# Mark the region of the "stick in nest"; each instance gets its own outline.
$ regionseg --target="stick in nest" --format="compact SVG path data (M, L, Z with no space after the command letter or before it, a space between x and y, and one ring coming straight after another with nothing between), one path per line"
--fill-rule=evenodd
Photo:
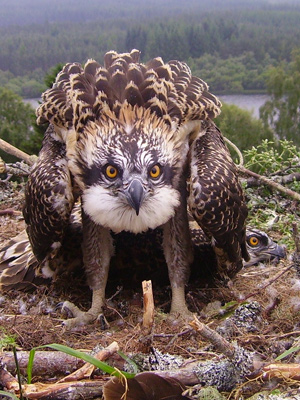
M152 285L151 281L144 281L142 282L143 294L144 303L143 324L143 328L144 328L148 331L148 335L151 331L153 326L154 318L154 303Z

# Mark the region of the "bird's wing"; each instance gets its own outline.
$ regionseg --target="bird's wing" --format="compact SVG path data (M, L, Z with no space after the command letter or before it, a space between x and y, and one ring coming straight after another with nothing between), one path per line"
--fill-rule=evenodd
M29 177L25 192L25 203L23 211L27 231L34 253L39 261L45 260L45 258L54 256L61 245L66 227L67 227L74 202L72 183L65 154L65 145L56 139L56 134L52 125L50 125L45 135L42 148L38 160L33 169Z
M191 145L190 152L189 206L194 218L210 238L218 260L219 274L225 278L232 277L242 266L242 258L248 261L249 257L246 247L246 237L245 220L247 216L247 209L242 189L238 181L237 172L221 133L212 121L204 121L198 135Z
M78 267L82 267L82 253L81 248L82 236L81 213L81 205L75 202L72 213L66 226L61 248L54 252L50 252L49 257L39 262L35 255L26 230L23 231L15 237L9 240L4 247L0 248L0 291L8 291L13 289L20 290L27 290L41 284L49 283L50 279L53 279L63 273L69 275L75 271Z
M36 276L36 272L38 263L33 253L26 231L24 231L10 240L0 251L0 290L3 291L14 289L24 289L28 287L28 283L33 281Z

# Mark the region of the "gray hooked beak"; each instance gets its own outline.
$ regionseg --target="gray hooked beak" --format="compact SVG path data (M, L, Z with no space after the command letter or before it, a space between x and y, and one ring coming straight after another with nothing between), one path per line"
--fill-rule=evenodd
M126 191L126 196L127 200L131 207L135 209L137 215L139 215L139 210L141 205L144 198L144 189L141 182L137 179L133 179L128 188Z
M268 251L266 252L270 255L270 259L277 259L278 262L280 258L286 258L286 247L278 244L276 243L274 243L274 245L270 247Z
M266 261L270 262L274 264L277 264L281 258L286 258L286 247L278 244L274 242L274 243L265 250L260 252L257 248L258 251L253 254L250 259L249 262L244 263L244 267L248 267L259 263L260 262L266 262Z

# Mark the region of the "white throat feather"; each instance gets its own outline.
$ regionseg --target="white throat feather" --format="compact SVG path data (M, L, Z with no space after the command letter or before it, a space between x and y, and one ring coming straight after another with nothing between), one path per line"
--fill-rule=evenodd
M135 233L140 233L157 227L165 223L174 215L176 207L179 207L179 193L176 189L169 187L158 188L154 194L145 199L139 211L139 215L137 215L134 209L130 207L126 200L112 195L104 188L97 185L86 189L82 195L83 209L95 223L110 229L116 233L123 231L127 231Z

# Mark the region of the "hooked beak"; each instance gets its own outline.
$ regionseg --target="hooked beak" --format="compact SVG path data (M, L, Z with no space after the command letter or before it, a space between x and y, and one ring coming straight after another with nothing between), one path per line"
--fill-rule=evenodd
M284 246L282 246L276 243L274 243L274 246L270 247L269 251L268 252L270 256L270 260L276 259L277 261L277 262L282 258L286 258L286 247Z
M136 215L139 215L139 210L144 198L144 189L141 182L137 179L133 179L125 193L126 195L127 200L130 206L135 209L136 213Z
M278 263L280 259L285 258L286 258L286 250L285 246L282 246L276 243L273 243L271 247L270 245L265 251L254 253L251 257L249 262L244 263L244 266L247 267L257 264L260 262L265 262L267 261L276 264Z

